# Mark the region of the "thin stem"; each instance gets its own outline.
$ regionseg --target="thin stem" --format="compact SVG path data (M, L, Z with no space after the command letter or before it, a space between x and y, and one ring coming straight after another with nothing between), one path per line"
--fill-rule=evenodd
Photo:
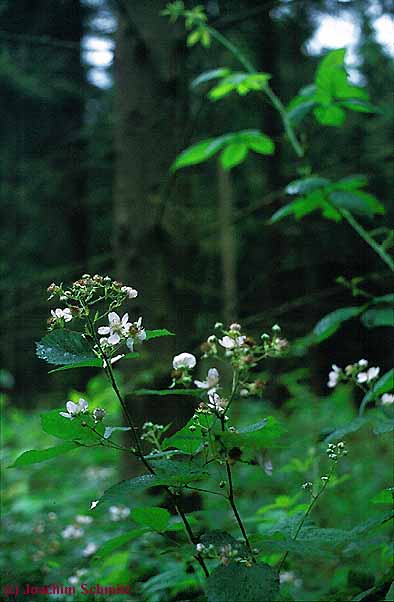
M280 99L273 91L267 83L262 91L270 100L275 109L279 112L286 133L297 157L302 158L304 155L304 151L297 138L289 119L284 106ZM252 63L244 56L240 49L214 28L206 26L206 28L212 37L215 39L231 53L244 67L251 74L256 73L256 70Z
M129 412L126 404L121 394L116 381L110 360L107 357L101 346L97 336L92 322L87 311L87 319L91 332L92 336L96 342L105 363L105 371L111 383L113 389L118 399L125 414L128 423L131 428L136 444L136 452L130 451L139 458L148 470L150 474L155 474L155 470L145 458L143 452L138 435L131 416ZM187 517L178 504L176 497L168 486L164 487L172 500L175 509L182 519L186 532L191 543L195 545L199 541L194 535ZM208 577L209 573L204 560L201 555L197 553L195 557L203 570L206 577Z
M376 242L373 238L361 225L348 210L343 209L339 211L344 218L345 218L348 223L358 234L379 256L382 260L389 268L394 273L394 262L390 256L386 252L383 247Z
M186 485L185 488L190 490L207 493L223 497L227 499L227 497L225 494L218 492L201 488L192 487L188 485Z
M293 540L294 541L296 540L307 518L315 505L327 487L333 473L336 467L336 461L332 466L328 475L327 479L317 494L317 495L312 497L312 500L307 509L303 517L298 526L294 535ZM289 554L287 550L283 557L278 566L278 573L280 572Z

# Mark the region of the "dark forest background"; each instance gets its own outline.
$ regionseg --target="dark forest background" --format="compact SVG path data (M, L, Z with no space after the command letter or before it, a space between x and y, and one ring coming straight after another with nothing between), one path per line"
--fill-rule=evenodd
M156 365L157 349L149 361L157 381L167 371L172 353L190 349L209 334L215 321L238 319L252 330L268 328L277 321L291 341L306 334L323 314L350 302L351 292L336 282L337 276L364 277L364 286L376 295L387 292L388 278L378 259L345 223L334 225L313 214L300 223L290 219L270 226L267 219L285 202L284 188L306 165L296 161L282 134L280 119L272 107L253 97L230 97L221 103L210 103L202 93L189 87L193 78L205 69L233 65L232 58L219 47L187 49L184 31L159 16L165 1L1 0L0 5L0 79L1 135L0 140L2 255L1 263L2 365L13 377L14 402L26 408L74 383L83 386L85 375L57 375L48 380L45 366L35 358L35 343L44 333L47 314L46 287L54 280L70 281L83 273L109 273L140 290L135 314L142 314L148 328L167 327L178 334L161 348L168 363ZM293 1L217 0L205 2L208 15L215 27L247 50L258 70L272 73L272 87L286 104L302 86L311 82L319 57L308 55L306 47L324 15L339 15L345 9L360 26L358 74L382 114L349 113L342 129L321 126L308 120L304 135L315 173L338 179L354 172L368 175L371 191L387 206L389 222L393 217L392 120L392 64L386 49L376 41L370 9L373 3L376 16L390 14L390 1L297 0ZM169 167L180 150L201 138L257 126L276 140L277 151L273 157L253 157L228 175L212 162L170 175ZM368 345L362 325L352 322L327 342L310 350L307 361L312 363L316 387L321 387L332 359L341 364L357 359L353 355L373 357L378 365L387 359L388 348L381 344L381 329L368 332ZM115 60L108 72L109 85L97 86L86 53L90 35L115 42ZM385 224L386 216L373 222L376 228Z

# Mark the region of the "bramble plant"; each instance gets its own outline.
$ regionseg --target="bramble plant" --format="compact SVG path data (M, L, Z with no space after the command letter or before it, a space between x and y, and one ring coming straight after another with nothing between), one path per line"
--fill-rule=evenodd
M244 467L259 472L259 491L264 491L264 479L273 473L270 450L286 446L286 426L272 415L260 415L257 422L245 426L242 419L242 401L247 398L261 399L266 383L261 374L266 359L283 357L297 350L298 355L333 335L346 321L359 317L364 327L393 326L393 294L376 297L364 290L362 280L340 281L361 303L333 311L318 322L313 332L300 340L289 343L276 323L253 337L237 322L225 325L218 321L200 348L207 376L197 379L198 360L194 354L180 349L169 368L168 389L124 391L116 369L140 358L140 347L171 333L164 328L148 330L140 316L132 316L133 301L138 295L137 289L106 276L85 274L69 286L52 283L47 290L53 307L48 322L49 333L37 344L37 356L56 367L51 372L95 367L104 373L124 415L124 424L113 425L111 414L105 406L91 408L85 398L74 399L42 415L42 430L62 440L62 445L23 453L13 466L26 466L53 458L79 448L101 448L131 454L142 473L113 485L101 495L98 489L93 491L91 507L61 532L64 540L79 539L84 526L99 516L108 516L116 522L129 517L139 526L100 545L90 542L84 550L84 557L102 557L149 533L156 533L172 545L165 550L178 561L180 555L190 578L186 585L196 593L195 599L211 602L265 602L292 599L285 586L300 579L289 568L289 556L321 555L341 549L354 554L376 542L369 532L379 530L379 545L387 546L389 540L385 528L392 515L387 513L349 529L319 528L311 520L312 511L327 489L335 486L351 471L346 440L369 422L377 436L394 430L394 370L384 372L364 358L342 368L334 364L328 374L328 390L344 384L362 389L363 397L358 417L346 425L325 433L318 449L313 450L300 471L300 488L293 500L302 496L303 504L287 501L291 511L271 525L260 526L256 517L241 513ZM393 237L388 228L380 229L376 236L363 227L352 213L369 218L384 213L384 206L370 193L364 191L367 181L363 175L351 175L336 182L310 171L299 130L304 119L310 114L323 126L341 126L348 111L376 113L365 89L350 82L344 65L345 49L329 52L318 66L314 83L304 88L286 107L270 86L270 74L257 72L249 61L232 42L210 26L202 6L187 10L180 0L169 4L163 14L173 22L183 17L188 34L187 45L208 47L214 41L225 47L242 66L242 72L220 67L202 74L192 83L195 90L210 84L208 98L215 103L230 94L264 94L280 114L286 138L301 164L297 179L287 185L286 194L297 197L276 212L271 219L272 224L292 214L297 220L317 209L332 222L346 221L392 272L394 265L390 252ZM226 171L242 163L250 151L263 155L273 155L276 146L270 137L256 129L233 132L200 141L184 150L173 163L172 171L204 162L220 152L220 163ZM134 395L188 395L195 405L188 422L178 431L169 435L170 425L155 424L148 419L139 427L128 398ZM184 499L190 491L215 500L215 511L231 512L233 528L231 532L205 529L205 524L185 509ZM139 493L152 488L164 492L169 505L136 507L134 500ZM392 499L392 489L375 492L386 502ZM80 567L69 581L76 584L85 574ZM314 459L320 455L320 466Z

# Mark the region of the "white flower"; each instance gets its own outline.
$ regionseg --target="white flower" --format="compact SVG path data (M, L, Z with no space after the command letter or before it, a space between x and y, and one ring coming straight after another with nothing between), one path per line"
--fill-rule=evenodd
M79 583L79 580L77 576L73 575L68 578L68 582L72 585L75 585Z
M67 401L66 406L67 412L60 412L59 414L64 417L69 419L73 419L77 415L81 413L86 413L88 409L88 402L81 397L77 403L75 403L72 401Z
M129 332L129 336L126 341L126 344L130 351L133 351L135 339L142 343L145 339L146 341L147 336L146 332L142 325L142 317L138 317L140 318L130 326Z
M130 508L122 506L117 506L113 505L115 506L110 506L109 509L110 517L112 521L116 522L128 517L130 513Z
M337 365L333 364L332 369L329 373L329 379L327 385L329 388L333 388L338 384L339 376L340 378L341 369Z
M197 387L203 389L207 389L213 392L216 391L216 388L219 383L219 374L217 368L212 368L208 370L206 381L195 380L194 383Z
M205 548L204 544L200 543L197 543L196 546L196 551L199 553L203 552Z
M173 367L175 370L184 369L191 369L195 367L196 365L196 359L194 355L186 352L185 352L178 355L173 358Z
M368 365L368 361L365 359L361 359L358 361L358 365L361 367L366 367Z
M90 506L90 510L94 509L98 504L99 502L99 500L94 500L96 501L92 501Z
M132 287L127 286L124 286L121 288L121 292L126 293L129 299L132 299L137 297L138 296L138 292L137 290L132 288Z
M119 354L112 358L111 359L110 361L111 365L117 362L124 357L124 354ZM103 368L106 368L107 366L107 361L105 360L103 360Z
M357 382L360 383L368 383L373 380L379 375L380 369L379 367L371 367L365 372L360 372L357 376Z
M111 345L116 345L120 342L122 337L126 337L132 325L128 321L129 317L127 313L121 318L116 312L110 312L108 315L109 326L99 327L98 332L101 335L110 335L109 337L101 340L101 342L105 342Z
M394 403L394 394L393 394L386 393L382 395L381 400L382 405L389 405Z
M65 539L77 539L83 536L84 532L82 528L76 527L73 525L69 525L61 532L61 536Z
M208 394L209 400L207 404L208 407L213 410L219 413L223 413L226 409L227 405L227 400L223 399L215 392L209 392Z
M83 550L82 553L83 556L86 557L92 556L97 551L98 547L95 543L91 542L89 542Z
M51 310L51 315L56 319L64 319L65 322L69 322L72 318L72 314L70 309L66 308L63 310L59 308L58 308L54 310Z
M237 332L241 331L241 325L238 323L232 323L229 328L229 330L233 332Z
M236 347L241 347L244 343L246 339L246 336L242 335L234 338L229 336L225 336L221 339L219 339L219 341L220 345L227 349L233 349Z
M93 518L89 516L85 515L77 515L75 519L75 521L79 524L91 524L93 520Z

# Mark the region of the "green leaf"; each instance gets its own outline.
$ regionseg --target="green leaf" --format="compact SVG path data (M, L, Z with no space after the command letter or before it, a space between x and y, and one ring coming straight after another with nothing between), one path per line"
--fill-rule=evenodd
M180 153L171 167L171 171L175 171L181 168L201 163L212 157L214 155L223 147L224 143L223 137L218 138L212 138L204 140L186 149Z
M387 433L392 432L394 431L394 419L390 418L383 421L381 421L376 425L375 426L373 432L378 435Z
M328 338L334 334L344 322L359 315L363 311L363 307L352 306L338 309L324 316L314 327L313 332L316 338L316 342L320 342Z
M234 143L227 146L222 153L220 159L221 164L224 169L228 170L237 165L243 162L246 157L248 153L248 149L246 145L242 143Z
M311 176L309 177L292 181L286 187L286 193L291 195L300 194L302 195L311 191L323 188L329 185L331 181L326 178L321 177L317 176Z
M103 360L99 358L95 359L89 360L84 362L80 362L73 364L62 366L58 368L49 371L48 373L50 374L62 371L81 368L90 367L103 368ZM140 354L135 352L131 352L123 356L122 360L136 359L140 357Z
M137 539L148 531L146 528L139 528L125 533L119 536L110 539L105 542L97 551L93 559L99 559L107 556L111 554L116 550L126 544Z
M266 564L255 564L250 567L237 563L231 563L226 566L221 566L215 569L208 578L206 584L206 591L209 602L271 602L275 600L279 592L279 580L277 570Z
M134 521L143 526L156 531L165 531L169 521L171 515L168 510L158 507L134 507L131 512L131 517Z
M223 442L227 449L234 447L238 447L242 450L251 451L257 451L265 448L280 447L278 441L286 431L276 418L270 416L257 423L239 429L235 432L231 432L227 431L223 433L219 433L215 436Z
M340 209L346 209L359 214L364 215L372 216L376 214L385 214L385 207L378 201L374 195L362 191L354 190L350 191L344 190L342 191L336 191L329 193L330 199L335 206Z
M323 125L334 126L339 126L343 124L345 120L346 116L345 112L338 106L332 104L327 106L321 106L315 107L313 111L317 121Z
M112 505L130 505L133 499L133 494L139 491L161 484L155 475L151 474L146 474L132 478L124 480L112 486L104 492L100 499L98 504L93 512L105 510Z
M161 460L151 460L151 464L156 472L156 477L159 484L171 486L176 486L180 487L194 481L200 480L208 476L208 470L202 465L198 459L194 460L194 459L185 458L184 460L179 459Z
M234 72L225 77L215 86L211 90L208 95L211 100L215 101L220 99L235 91L240 95L243 96L247 94L251 91L263 90L271 76L266 73L258 73Z
M325 440L326 443L333 441L338 441L343 439L347 435L358 431L364 426L369 423L369 419L362 417L358 417L349 423L343 426L338 428L329 435Z
M175 336L175 334L171 332L166 329L157 329L153 330L147 330L146 333L146 340L149 340L165 336Z
M375 106L371 103L363 100L355 99L353 100L344 100L340 102L341 106L353 111L357 112L368 113L380 113L380 110Z
M360 409L360 413L364 413L363 412L367 404L371 401L390 391L394 390L394 369L387 372L378 379L368 393L364 397L361 404Z
M46 461L61 455L75 449L80 448L77 444L73 442L69 442L58 446L45 449L41 450L30 450L23 453L16 459L13 465L9 466L9 468L28 466L29 465Z
M345 47L341 49L338 49L328 52L320 62L317 69L315 79L315 83L318 91L326 91L328 100L335 95L335 73L341 70L344 70L344 62L346 51Z
M394 488L390 487L381 491L377 494L371 499L371 502L375 504L387 504L391 506L393 505L394 499Z
M195 423L191 418L184 427L170 437L164 439L162 443L162 448L165 450L172 447L189 454L195 453L202 445L202 429L200 425ZM215 417L207 415L201 415L200 421L206 428L211 428ZM195 430L190 431L190 427L194 427Z
M374 309L369 309L362 315L361 320L364 325L368 328L371 328L383 326L389 326L394 327L394 311L393 306L389 305L387 306Z
M341 190L353 190L364 187L368 184L368 178L364 175L360 174L354 174L356 175L351 175L343 178L334 184L333 188Z
M215 79L222 78L231 74L231 71L227 68L218 68L204 72L192 81L191 86L193 89L204 83L209 82Z
M275 149L275 145L272 139L268 136L259 132L250 132L250 134L245 136L244 139L249 149L259 154L270 155L274 153Z
M79 441L83 443L90 443L97 442L101 439L96 433L92 432L91 428L95 428L102 435L104 431L104 427L102 423L95 424L93 418L89 415L78 415L71 419L60 416L59 412L64 410L55 409L51 411L41 414L41 424L44 431L49 434L64 440L73 441ZM89 426L81 426L83 421Z
M56 365L67 365L94 360L97 358L92 351L90 346L86 339L81 333L62 329L58 329L51 332L43 338L40 342L36 343L36 353L39 358Z

